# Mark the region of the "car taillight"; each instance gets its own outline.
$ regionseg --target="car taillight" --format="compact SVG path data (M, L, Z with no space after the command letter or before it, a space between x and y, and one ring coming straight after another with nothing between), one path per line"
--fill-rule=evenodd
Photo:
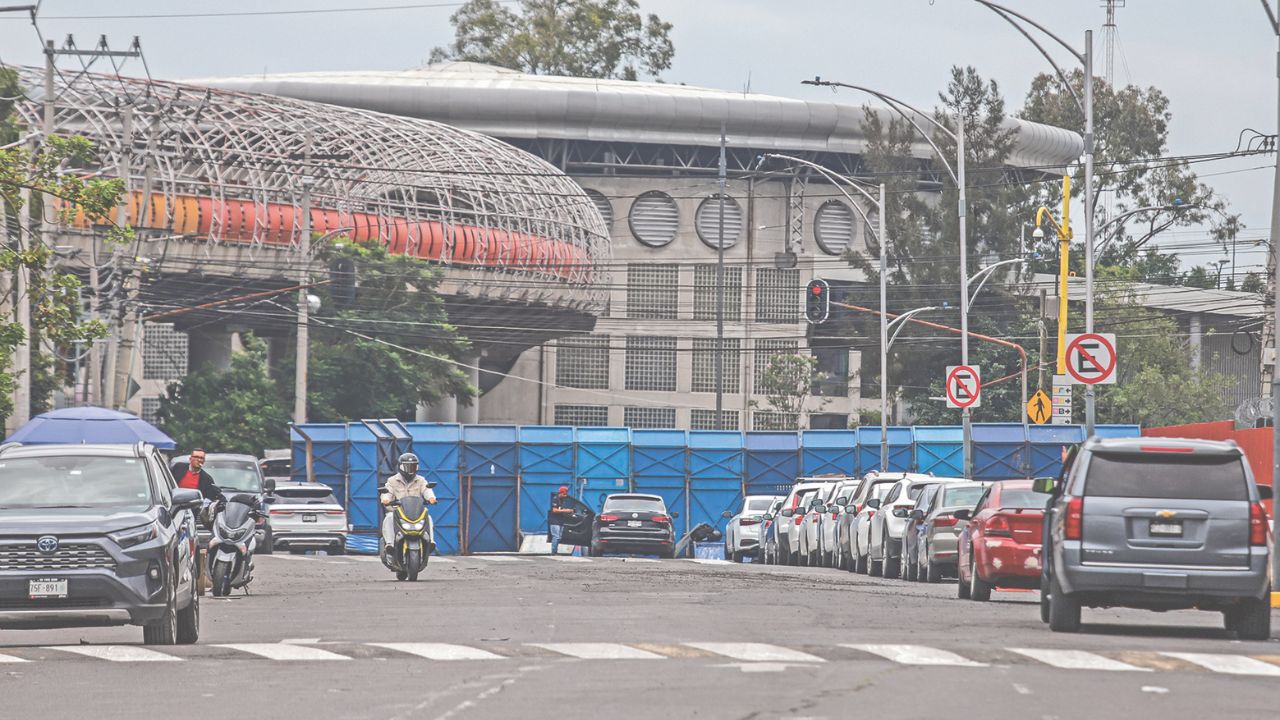
M1251 503L1250 510L1250 544L1253 546L1265 546L1267 543L1267 535L1269 528L1268 518L1264 506L1259 502Z
M803 514L797 514L793 516L793 518L796 525L800 525L803 522L804 516Z
M345 511L341 510L329 510L324 513L328 516L332 516L336 517L345 515Z
M294 512L287 510L276 510L274 509L269 511L269 515L281 515L279 516L288 515L292 515Z
M761 520L750 518L740 518L739 522L741 526L746 526L760 524Z
M1006 537L1012 537L1011 527L1007 518L1001 515L994 515L989 520L984 531L985 535L989 536Z
M670 524L670 517L660 515L656 515L651 518L652 522L663 524Z
M831 516L833 521L838 519L838 514L837 512L833 512Z
M952 527L956 525L958 521L954 516L939 516L934 519L933 524L934 528L945 527Z
M598 515L598 520L602 522L611 522L619 520L618 516L612 515Z
M876 516L876 511L877 510L873 509L868 512L868 519L874 518L875 514Z
M1083 511L1083 497L1071 497L1067 503L1063 525L1064 539L1069 540L1082 540Z

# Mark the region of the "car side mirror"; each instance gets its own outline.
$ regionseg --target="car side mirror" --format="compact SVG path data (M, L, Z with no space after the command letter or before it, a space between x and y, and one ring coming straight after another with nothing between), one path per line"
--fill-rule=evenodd
M780 515L783 517L792 517L794 514L794 510L790 508L786 508L780 511Z
M924 510L916 509L911 512L910 516L917 520L923 520L925 516Z
M269 494L273 494L276 489L276 480L273 478L268 478L264 481L264 485L263 485L265 493Z
M892 511L892 515L897 518L904 518L908 517L909 511L907 508L894 508Z
M770 521L774 519L774 515L772 514L764 514L761 519L764 521Z
M172 494L172 508L174 511L187 510L196 510L200 509L203 503L203 497L199 490L179 488L174 490Z
M1034 479L1032 487L1033 491L1038 493L1049 494L1053 492L1055 482L1055 478L1051 477L1040 477Z
M734 516L732 512L728 510L727 510L722 513L722 517L728 519L733 517Z
M1260 500L1271 500L1274 496L1274 491L1271 486L1259 485L1257 487Z
M881 499L874 499L867 500L866 507L872 509L878 509L881 504Z
M810 506L810 511L821 514L826 512L827 510L825 505L821 503L816 503Z
M959 509L952 514L954 518L959 521L967 521L972 519L972 510L968 509Z

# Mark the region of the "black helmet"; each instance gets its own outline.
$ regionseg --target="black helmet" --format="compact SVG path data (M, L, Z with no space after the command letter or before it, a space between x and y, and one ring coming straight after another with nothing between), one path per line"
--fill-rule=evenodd
M419 463L418 457L412 453L403 453L398 460L398 467L401 474L407 478L411 478L416 475Z

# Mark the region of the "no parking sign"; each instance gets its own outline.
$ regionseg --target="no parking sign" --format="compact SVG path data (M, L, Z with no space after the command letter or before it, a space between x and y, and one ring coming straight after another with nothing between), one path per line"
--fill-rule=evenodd
M945 383L945 391L948 407L960 409L980 406L981 387L979 366L948 366Z
M1067 336L1066 360L1066 369L1074 384L1096 385L1101 384L1114 384L1116 380L1116 370L1117 360L1115 334L1086 333Z

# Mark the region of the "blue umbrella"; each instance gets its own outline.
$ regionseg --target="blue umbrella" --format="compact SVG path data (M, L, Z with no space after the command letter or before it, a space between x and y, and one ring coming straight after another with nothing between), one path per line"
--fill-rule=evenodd
M133 444L142 440L164 450L174 449L176 444L174 440L149 423L134 415L98 407L72 407L53 411L34 417L5 441L27 444Z

